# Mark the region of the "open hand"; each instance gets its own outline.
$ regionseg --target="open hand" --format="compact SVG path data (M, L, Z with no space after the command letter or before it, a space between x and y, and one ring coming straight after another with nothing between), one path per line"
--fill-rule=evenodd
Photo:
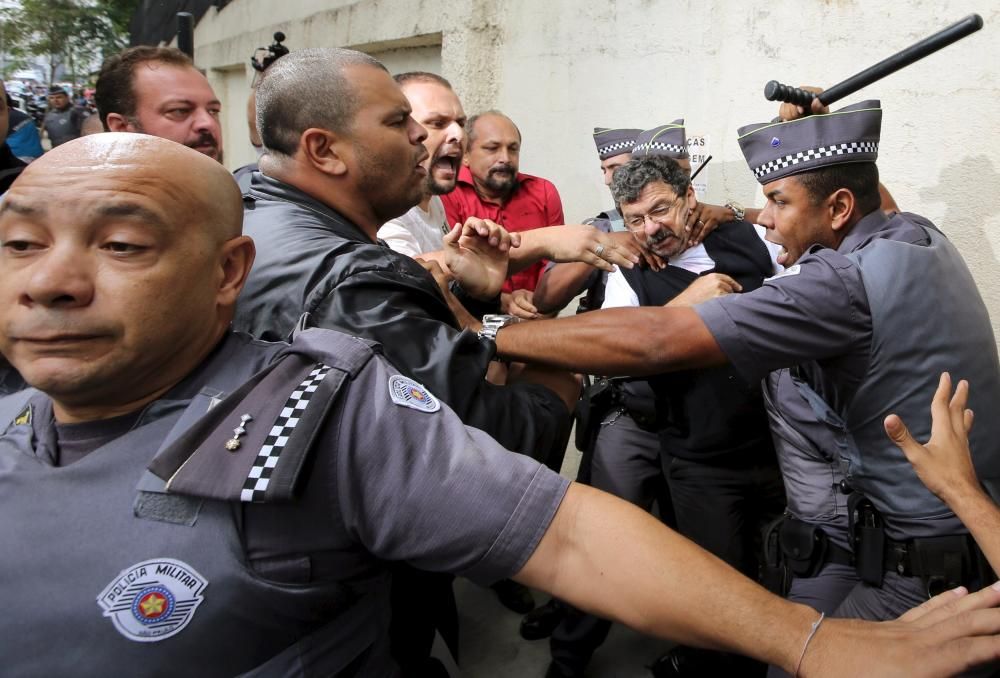
M682 292L665 305L666 307L692 306L713 298L736 292L742 291L742 287L736 280L727 275L719 273L710 273L698 278Z

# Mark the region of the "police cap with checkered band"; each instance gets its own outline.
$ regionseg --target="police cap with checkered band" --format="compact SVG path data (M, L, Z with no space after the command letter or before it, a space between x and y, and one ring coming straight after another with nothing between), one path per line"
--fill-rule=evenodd
M877 157L882 116L879 100L868 100L826 114L812 115L790 121L749 125L738 129L740 147L750 168L758 182L765 184L791 175L840 164L866 162L874 162Z
M642 130L636 129L595 127L593 134L594 141L601 161L625 153L631 153L637 137Z
M687 147L686 134L684 126L684 119L677 119L670 123L646 130L639 134L632 152L634 157L653 155L663 155L675 159L684 159L689 158Z

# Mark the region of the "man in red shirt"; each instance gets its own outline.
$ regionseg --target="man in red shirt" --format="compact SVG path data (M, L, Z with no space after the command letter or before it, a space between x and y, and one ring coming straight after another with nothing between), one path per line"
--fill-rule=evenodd
M561 200L555 187L549 180L518 172L521 137L519 130L509 118L498 111L488 111L468 119L467 130L469 142L454 192L441 196L449 223L464 222L469 217L478 217L492 220L510 231L522 231L565 223ZM533 291L547 262L541 261L511 275L503 286L505 307L511 303L507 296L516 290Z

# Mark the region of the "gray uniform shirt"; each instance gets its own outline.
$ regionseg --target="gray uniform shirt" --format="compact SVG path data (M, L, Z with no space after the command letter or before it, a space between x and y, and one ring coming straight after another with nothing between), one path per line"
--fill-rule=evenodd
M563 498L568 482L528 458L505 450L481 431L464 426L447 406L401 375L360 341L328 330L308 330L288 350L332 366L330 380L348 354L359 356L329 406L311 403L298 416L303 422L313 406L323 413L292 494L285 501L246 503L209 498L226 491L226 474L239 459L252 459L273 424L264 412L296 389L297 380L286 388L251 391L229 412L230 399L210 407L285 354L286 349L232 334L194 374L144 410L130 431L67 466L55 467L56 435L50 400L39 393L30 402L30 422L18 417L0 438L0 544L19 544L0 558L0 597L8 613L0 618L0 665L12 675L115 675L233 675L258 668L270 676L311 670L313 675L337 675L350 665L351 675L392 675L385 642L388 606L383 561L408 561L424 569L453 571L484 583L515 574L531 555ZM166 595L174 568L199 573L202 598L186 620L160 619L173 632L169 639L143 632L139 601L102 612L99 602L124 595L107 588L154 557L163 575L147 571L146 596ZM223 434L201 445L221 471L197 478L202 487L172 489L159 501L148 467L213 415L224 419ZM239 453L227 452L222 444L242 412L253 413ZM196 463L196 451L183 468Z
M991 401L997 375L995 345L980 297L960 257L928 221L912 213L887 216L876 210L856 224L837 250L814 247L790 268L751 293L713 300L695 308L728 357L747 380L759 379L775 369L792 367L792 374L815 393L808 396L816 417L834 430L839 460L849 483L856 477L862 490L882 509L891 538L953 534L965 531L954 515L919 483L908 463L881 431L881 419L892 410L904 414L915 433L929 432L929 405L940 370L947 369L975 380L972 396ZM973 452L984 482L994 478L997 455L990 431L981 430ZM859 257L897 250L898 257L867 258L879 263L865 275ZM875 307L881 314L879 323L872 319ZM892 286L877 286L883 280L892 280Z

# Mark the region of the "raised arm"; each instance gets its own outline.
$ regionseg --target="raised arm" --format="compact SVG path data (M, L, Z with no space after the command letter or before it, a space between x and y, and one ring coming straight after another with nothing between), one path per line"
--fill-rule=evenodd
M980 484L971 459L968 438L973 419L972 411L967 409L969 387L966 381L960 381L953 396L951 379L949 373L943 373L931 404L932 430L930 439L923 446L913 438L899 416L891 415L885 419L886 433L904 453L925 485L950 507L968 528L986 556L995 572L1000 572L1000 510Z

